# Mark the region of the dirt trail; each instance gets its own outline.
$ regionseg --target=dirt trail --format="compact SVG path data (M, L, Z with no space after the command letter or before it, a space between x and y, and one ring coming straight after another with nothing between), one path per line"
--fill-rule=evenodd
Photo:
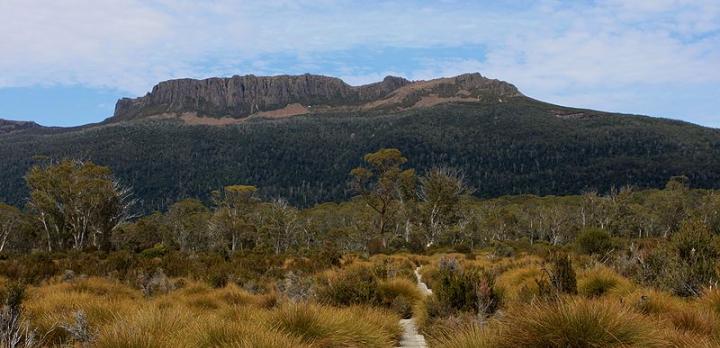
M398 347L401 348L426 348L427 346L424 336L418 333L414 318L410 319L402 319L400 323L404 330L403 334ZM415 274L417 281L417 287L424 296L428 296L432 294L432 292L422 280L422 278L419 272L420 267L415 268Z

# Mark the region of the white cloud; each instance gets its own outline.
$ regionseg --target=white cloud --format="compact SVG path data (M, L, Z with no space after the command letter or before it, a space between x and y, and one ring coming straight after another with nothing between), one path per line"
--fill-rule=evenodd
M346 0L216 0L212 1L170 0L3 0L0 4L0 87L57 84L77 84L94 87L109 87L140 95L160 80L181 77L201 77L231 73L266 73L320 71L328 68L313 59L324 54L361 47L397 47L434 48L480 45L486 49L484 57L461 57L440 60L431 56L405 74L412 79L425 79L474 71L513 82L529 95L571 103L610 97L621 101L623 88L645 84L681 87L696 84L720 84L720 0L680 0L576 2L541 0L511 11L498 4L457 1L429 2L398 1L388 2L358 2ZM350 57L339 73L353 84L372 82L388 74L403 75L392 68L368 68L354 65ZM284 66L265 59L274 55L295 56L295 66Z

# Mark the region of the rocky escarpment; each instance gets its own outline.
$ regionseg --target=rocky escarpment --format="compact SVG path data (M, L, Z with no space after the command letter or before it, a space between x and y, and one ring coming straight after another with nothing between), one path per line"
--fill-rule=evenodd
M400 77L388 76L381 82L360 86L351 86L338 78L307 74L298 76L289 75L266 77L250 75L227 78L211 78L202 80L188 79L171 80L159 83L145 96L133 99L125 98L118 101L112 121L121 121L171 113L191 113L202 116L244 118L251 115L285 108L289 105L311 106L316 110L332 110L336 108L356 108L364 110L380 108L406 108L414 106L426 106L445 101L473 101L521 95L515 86L505 82L489 79L477 74L468 74L450 78L412 82Z
M42 127L35 122L25 121L16 121L10 120L0 119L0 134L8 133L18 131L34 128Z

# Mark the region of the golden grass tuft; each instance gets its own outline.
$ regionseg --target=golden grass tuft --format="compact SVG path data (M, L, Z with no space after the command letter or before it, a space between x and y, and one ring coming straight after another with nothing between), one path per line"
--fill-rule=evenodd
M713 311L720 316L720 289L715 288L713 289L706 289L703 293L699 300L699 303L702 307L707 308Z
M128 315L120 316L112 323L101 330L95 342L96 347L114 348L157 347L159 348L185 346L180 344L182 334L188 332L193 320L198 320L197 316L180 308L172 308L160 309L154 306L138 310Z
M539 304L527 307L522 311L516 311L508 315L503 321L503 336L505 343L508 347L545 347L616 346L627 346L631 345L648 347L658 345L656 338L656 333L651 323L612 302L571 300L567 302L544 304Z
M67 323L72 323L76 312L81 311L85 313L93 330L115 320L116 316L135 311L142 303L142 297L140 293L114 281L98 278L90 278L70 283L59 283L46 285L38 288L29 288L28 296L24 304L26 317L34 328L40 333L45 336L48 343L58 343L68 339L68 334L58 326Z
M502 295L503 301L508 304L517 302L528 303L536 297L539 293L538 284L538 280L544 278L544 273L539 265L530 265L528 266L515 268L507 271L498 276L495 281L495 285L497 289Z
M388 347L395 343L400 334L399 317L390 311L361 306L345 308L336 308L313 304L286 305L276 308L277 299L274 293L259 295L252 294L232 284L220 289L213 289L201 283L188 282L184 288L162 295L146 299L139 292L117 282L96 278L76 282L48 284L30 289L25 304L27 319L40 335L45 336L44 344L55 346L78 345L61 324L74 323L76 311L83 311L87 317L94 347L174 347L336 347ZM389 287L397 291L404 288L400 280L388 282Z
M301 338L302 342L323 347L388 347L393 345L397 338L400 331L399 318L387 311L358 306L338 309L310 304L289 304L278 308L270 316L268 320L272 327L289 335Z
M588 297L600 297L611 293L621 295L631 293L636 287L631 281L607 267L599 265L579 272L577 284L579 294Z
M433 347L438 348L493 348L498 347L498 343L495 341L498 339L498 335L489 328L475 325L471 325L456 332L453 332L442 338L433 340L435 344L432 344Z
M496 347L667 347L667 341L662 339L655 322L614 301L602 300L587 300L571 298L557 302L539 303L528 306L518 306L513 308L499 321L496 342Z
M207 322L201 323L195 322L188 335L187 345L193 347L205 348L236 347L260 348L289 347L308 347L300 338L291 336L273 329L270 329L262 325L262 323L212 320Z

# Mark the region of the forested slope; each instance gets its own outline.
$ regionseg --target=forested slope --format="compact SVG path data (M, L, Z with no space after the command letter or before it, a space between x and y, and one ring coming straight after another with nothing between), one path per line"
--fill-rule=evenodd
M410 161L407 166L422 172L435 165L461 168L478 195L487 197L509 194L575 194L587 189L607 190L611 187L629 184L641 187L662 187L672 175L687 175L695 187L720 188L720 131L677 121L564 108L519 96L510 102L482 103L450 103L393 113L373 112L326 113L275 120L258 119L225 126L186 125L177 120L142 120L70 129L37 128L0 135L0 200L20 205L27 196L23 176L39 155L55 159L69 158L89 160L109 166L123 183L132 187L135 195L143 201L145 210L162 209L177 199L185 197L208 197L211 190L235 183L256 185L266 197L281 196L300 206L309 206L318 202L347 199L350 194L347 186L349 170L358 165L363 154L385 147L397 147Z

